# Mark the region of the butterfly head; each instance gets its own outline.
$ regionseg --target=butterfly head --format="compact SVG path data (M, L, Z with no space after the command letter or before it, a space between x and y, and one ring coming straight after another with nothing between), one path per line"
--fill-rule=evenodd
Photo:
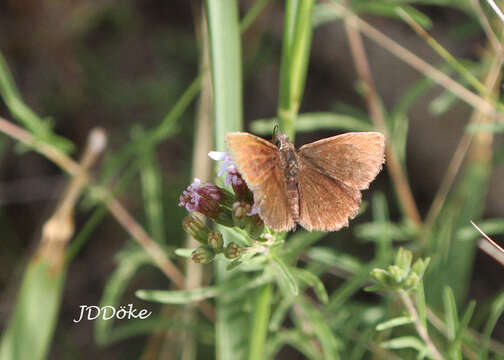
M280 149L285 148L293 144L289 141L289 140L286 134L285 134L278 131L274 133L274 144Z

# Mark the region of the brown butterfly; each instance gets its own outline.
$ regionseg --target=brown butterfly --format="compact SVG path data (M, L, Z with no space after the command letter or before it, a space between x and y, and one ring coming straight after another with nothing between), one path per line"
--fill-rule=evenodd
M384 160L385 137L379 132L353 132L327 138L303 146L297 151L286 135L279 132L274 136L276 145L257 136L244 132L227 134L227 141L231 156L254 196L254 202L259 210L259 214L267 226L276 231L288 231L294 229L298 223L308 230L335 231L348 224L348 220L356 216L361 202L361 190L366 189L382 168Z

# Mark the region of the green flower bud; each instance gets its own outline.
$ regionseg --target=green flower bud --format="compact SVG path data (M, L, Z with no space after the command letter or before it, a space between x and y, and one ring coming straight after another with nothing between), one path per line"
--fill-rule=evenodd
M398 266L396 265L392 265L388 267L388 272L397 284L401 283L408 274L407 272Z
M374 279L383 285L388 285L390 282L389 276L388 272L382 269L376 268L372 270L370 274Z
M416 273L420 278L422 278L424 273L430 262L430 258L429 257L424 260L423 259L419 259L413 264L412 268L412 272Z
M412 257L413 256L411 252L401 247L398 251L395 261L395 264L405 272L407 273L409 272L411 267Z
M241 201L237 202L235 202L232 206L232 215L235 226L236 226L242 229L249 225L250 221L249 216L246 214L250 213L252 206L251 204Z
M410 273L410 274L404 282L404 287L408 289L408 290L411 289L415 288L418 284L420 280L419 276L415 273Z
M210 232L210 230L200 218L193 214L190 214L185 217L183 221L183 225L184 231L190 235L199 242L203 244L207 244L207 240Z
M223 247L223 238L222 234L218 231L211 231L208 237L208 244L215 252L219 252L222 251Z
M215 252L208 246L201 246L199 247L193 251L192 256L192 260L197 263L203 264L210 263L215 257Z
M214 218L215 222L221 225L228 227L233 227L234 225L233 219L231 211L227 208L221 206L218 211L217 216L218 217Z
M228 244L224 252L225 257L229 259L234 259L239 257L241 252L241 249L236 243L232 242Z
M257 215L252 215L254 216L249 216L249 223L246 228L245 230L249 233L250 237L257 240L262 234L264 230L264 223L262 219Z

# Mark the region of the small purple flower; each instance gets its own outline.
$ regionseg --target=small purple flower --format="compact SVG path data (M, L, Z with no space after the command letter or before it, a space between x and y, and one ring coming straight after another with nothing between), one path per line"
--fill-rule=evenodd
M218 176L221 176L225 173L227 173L224 183L227 187L231 185L236 195L237 199L242 200L251 200L252 196L250 191L248 187L243 178L239 172L231 157L224 152L217 152L213 151L208 154L214 160L219 161L223 161L223 164L219 170Z
M223 192L216 186L210 183L202 184L200 179L195 178L193 183L183 192L179 199L179 206L183 206L190 212L197 211L211 218L217 218L219 207L219 202L224 196Z

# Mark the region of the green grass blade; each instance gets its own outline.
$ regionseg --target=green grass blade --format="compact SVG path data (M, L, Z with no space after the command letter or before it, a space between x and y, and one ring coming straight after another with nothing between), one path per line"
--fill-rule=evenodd
M238 4L236 0L224 0L218 1L206 0L206 7L210 39L209 43L210 47L213 94L214 104L214 140L216 151L226 151L225 138L227 133L242 130L243 125L242 102L242 73L240 28L238 16ZM248 314L243 311L242 305L246 297L231 300L224 298L218 298L216 304L217 319L216 326L216 358L220 360L236 360L245 359L248 351L247 346L248 342L247 333L242 330L248 326ZM232 274L226 270L226 263L221 261L216 263L216 275L218 284L224 283ZM246 276L240 275L236 277L242 281L247 281ZM225 235L225 242L229 241Z
M162 182L162 177L158 162L156 158L156 154L153 147L146 147L139 155L139 164L141 168L140 175L142 187L142 191L144 200L144 207L148 223L149 234L152 234L152 238L159 243L165 242L164 229Z
M118 254L119 262L116 268L109 278L105 286L100 303L100 307L107 306L113 306L117 309L122 296L129 283L140 267L146 264L153 263L151 258L142 248L135 248ZM114 321L108 320L103 320L100 316L95 323L95 337L98 344L105 344L109 343L114 329L112 327Z
M0 346L0 360L41 360L47 358L58 317L66 271L66 267L54 269L45 258L36 258L28 264L23 277L12 316L6 329L4 330Z
M13 117L29 130L35 137L56 147L61 151L65 153L71 152L74 148L74 144L64 137L59 136L52 132L50 122L46 119L42 119L36 114L22 101L21 96L14 82L13 78L6 61L0 52L0 94Z

